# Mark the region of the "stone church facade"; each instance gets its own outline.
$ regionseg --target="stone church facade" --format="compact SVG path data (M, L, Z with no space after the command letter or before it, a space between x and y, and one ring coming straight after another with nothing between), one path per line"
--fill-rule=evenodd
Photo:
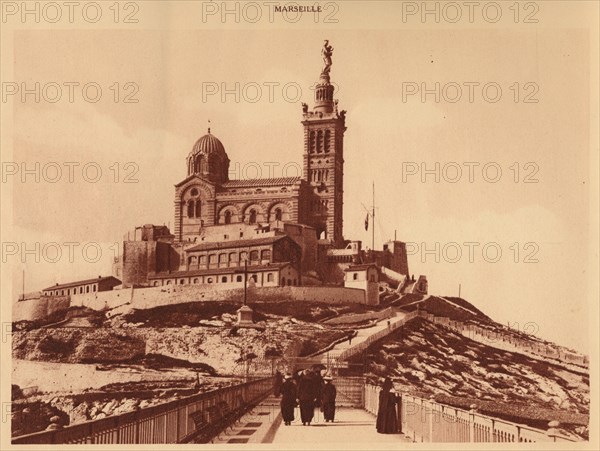
M322 73L315 94L315 107L311 112L304 103L302 122L304 128L303 177L289 177L265 179L233 180L228 179L230 161L222 142L208 130L207 134L198 139L187 158L187 177L175 186L175 222L174 231L175 239L180 242L196 242L202 239L204 227L239 223L252 224L269 224L277 221L304 224L314 228L319 239L327 241L335 247L343 247L343 140L345 129L345 111L338 112L334 92L328 73Z

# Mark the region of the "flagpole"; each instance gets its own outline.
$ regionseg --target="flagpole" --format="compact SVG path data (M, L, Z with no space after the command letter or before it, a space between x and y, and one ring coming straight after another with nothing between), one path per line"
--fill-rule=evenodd
M375 226L375 191L374 182L373 180L372 187L373 198L372 219L373 219L372 224L372 250L375 251L374 246Z

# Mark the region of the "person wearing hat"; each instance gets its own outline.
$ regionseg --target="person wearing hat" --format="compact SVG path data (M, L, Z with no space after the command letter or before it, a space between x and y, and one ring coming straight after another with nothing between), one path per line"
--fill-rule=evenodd
M387 434L394 434L399 432L399 427L397 413L398 398L394 390L393 384L390 378L386 377L383 383L379 396L379 404L376 425L376 429L378 433Z
M322 392L322 409L324 416L325 422L334 422L335 412L335 401L337 393L336 387L332 382L333 378L329 375L325 375L323 379L324 379L324 384Z
M294 422L294 411L296 404L297 391L295 382L292 378L291 374L287 373L284 377L284 381L280 388L281 400L280 404L282 417L285 425L290 425L293 420Z

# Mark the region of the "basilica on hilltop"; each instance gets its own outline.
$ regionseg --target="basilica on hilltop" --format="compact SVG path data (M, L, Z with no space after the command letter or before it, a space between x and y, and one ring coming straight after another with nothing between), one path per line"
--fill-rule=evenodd
M342 285L349 268L367 265L386 266L392 273L407 277L408 267L405 244L396 240L385 243L382 251L363 251L360 241L345 240L343 235L344 137L346 130L346 112L339 109L330 77L333 48L326 40L322 49L323 65L316 88L313 109L303 102L301 121L304 132L302 147L303 171L301 177L235 180L229 179L229 158L225 145L209 130L196 141L185 159L186 177L175 185L174 208L174 225L172 232L167 226L146 225L138 227L124 237L122 254L113 266L113 275L123 281L123 287L207 284L235 287L242 281L241 268L249 273L253 284L260 286ZM372 268L366 267L361 270L367 274Z

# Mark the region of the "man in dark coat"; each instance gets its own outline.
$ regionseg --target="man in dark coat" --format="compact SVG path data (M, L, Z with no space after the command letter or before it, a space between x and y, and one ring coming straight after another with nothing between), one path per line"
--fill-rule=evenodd
M337 393L336 387L332 384L332 377L328 375L324 377L324 384L322 392L322 409L324 416L325 422L334 422L335 412L335 401Z
M399 432L399 428L397 414L397 405L398 399L395 393L391 392L393 385L390 379L386 377L379 395L379 404L376 425L377 432L385 434L394 434Z
M285 374L284 381L280 388L280 392L282 396L281 401L281 412L283 420L286 425L290 425L293 420L294 422L294 410L296 405L297 391L296 385L292 378L291 374Z
M298 383L298 400L300 407L301 418L303 425L310 425L314 416L314 409L318 394L317 380L310 369L305 370Z
M279 398L280 394L281 386L283 382L283 376L282 374L278 369L275 374L274 381L274 396Z

